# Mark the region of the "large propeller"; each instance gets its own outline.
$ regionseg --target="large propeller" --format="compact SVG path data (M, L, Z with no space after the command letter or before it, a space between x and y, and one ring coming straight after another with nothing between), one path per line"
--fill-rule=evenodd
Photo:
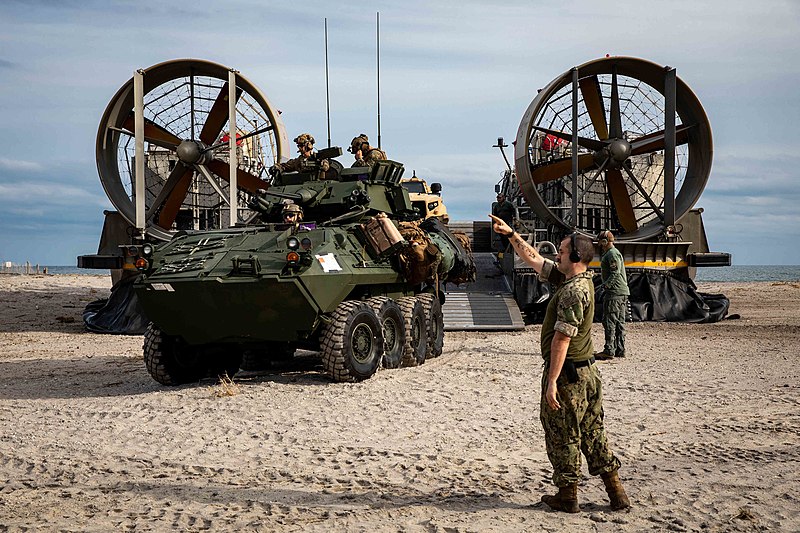
M222 224L219 209L241 209L231 205L224 189L230 182L229 145L227 139L229 116L228 68L201 60L177 60L160 64L145 70L144 140L146 144L146 222L149 234L168 239L182 211L192 217L195 228L202 222L204 230ZM266 169L287 153L286 136L278 113L249 81L236 74L237 144L241 152L236 174L238 188L251 194L270 186L264 178ZM129 222L134 223L133 200L133 147L135 139L135 115L131 81L121 88L106 110L98 132L98 169L105 189L114 205Z
M594 232L597 219L601 218L601 227L612 226L619 233L652 236L652 227L663 223L663 157L669 132L664 129L663 67L635 58L605 58L578 67L578 91L582 105L576 110L581 118L577 138L577 147L572 146L571 120L573 112L571 108L572 72L566 73L542 90L528 109L519 130L515 151L517 176L527 200L542 218L565 228ZM692 186L704 185L710 166L711 138L707 120L701 106L689 89L680 81L678 88L677 124L675 138L681 160L677 168ZM572 198L570 187L563 182L573 180L573 149L578 150L578 198ZM557 149L543 150L539 141L545 136L561 140ZM556 183L565 193L561 204L552 200L554 194L544 192ZM573 220L571 212L563 204L577 202L583 221ZM702 190L686 190L682 204L694 203ZM624 71L624 82L620 82L619 70Z

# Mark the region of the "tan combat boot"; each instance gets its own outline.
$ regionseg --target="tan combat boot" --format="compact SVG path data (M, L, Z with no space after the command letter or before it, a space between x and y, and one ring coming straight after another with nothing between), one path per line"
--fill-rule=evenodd
M601 477L604 482L607 493L610 499L611 510L621 510L631 506L630 502L626 494L618 475L618 471L616 470L601 475Z
M578 484L574 483L563 487L559 487L558 493L554 495L543 495L540 500L553 509L559 511L570 513L577 513L580 511L577 499L577 492Z

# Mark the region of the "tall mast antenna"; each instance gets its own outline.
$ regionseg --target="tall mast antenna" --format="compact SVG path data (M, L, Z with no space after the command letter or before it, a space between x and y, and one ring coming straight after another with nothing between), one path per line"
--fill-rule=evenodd
M329 84L328 54L328 44L327 21L327 17L324 20L325 54L325 69L326 91L327 128L327 134L328 148L331 148L331 137L330 114Z
M380 23L379 12L376 12L376 44L377 54L376 52L377 60L377 135L378 148L381 149L381 133L380 110Z

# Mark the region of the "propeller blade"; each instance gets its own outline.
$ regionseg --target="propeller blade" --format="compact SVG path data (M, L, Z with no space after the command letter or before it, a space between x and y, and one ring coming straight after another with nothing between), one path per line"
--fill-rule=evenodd
M658 151L664 149L666 132L662 130L640 137L631 143L631 155L640 155L646 153ZM688 131L694 125L681 125L676 128L676 146L684 144L688 142Z
M155 215L159 210L167 199L172 193L177 185L183 180L184 176L190 169L181 163L179 161L173 169L156 197L151 204L146 213L146 220L148 221L152 220Z
M181 139L176 136L163 127L146 118L144 120L144 135L147 142L154 144L163 148L169 149L174 151L181 142ZM131 136L135 135L135 120L134 111L131 111L123 124L123 128L131 132Z
M208 145L212 145L217 139L223 127L228 120L228 100L229 86L227 81L222 87L218 95L207 116L201 132L199 138L202 142ZM241 89L237 87L236 92L236 96L237 102L242 92Z
M583 100L593 125L598 138L602 140L608 139L609 135L604 106L599 80L596 76L590 76L579 80L579 87L583 96Z
M173 223L174 223L181 206L186 198L192 181L193 173L193 169L178 163L170 174L162 189L151 208L155 212L163 201L163 207L157 217L156 224L162 228L167 230L171 229Z
M621 172L619 169L611 169L606 172L606 180L609 194L614 208L620 223L625 231L629 233L635 231L638 226L630 197Z
M579 146L595 151L598 151L605 147L607 143L593 139L579 136L578 141ZM572 134L560 131L537 126L533 126L534 129L544 132L548 134L565 140L571 143L572 141Z
M616 64L612 69L611 105L611 111L609 133L609 138L622 138L621 111L619 99Z
M537 166L531 168L531 175L534 183L537 185L551 181L562 177L572 173L572 157L567 157L559 159ZM588 169L594 165L594 158L592 154L582 154L578 156L578 172Z
M256 193L258 189L268 189L271 184L241 169L237 169L237 187L244 189L251 193ZM227 181L230 181L230 168L229 163L218 159L214 159L205 166L214 173Z

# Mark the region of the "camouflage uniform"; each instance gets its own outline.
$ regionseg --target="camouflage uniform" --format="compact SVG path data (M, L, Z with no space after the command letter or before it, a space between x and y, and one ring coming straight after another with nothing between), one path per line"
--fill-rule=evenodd
M385 152L377 148L369 146L369 140L367 135L362 133L351 141L351 147L347 150L355 155L360 150L362 146L367 145L367 149L362 151L362 157L358 159L353 163L352 167L372 167L376 161L387 160L387 156Z
M598 475L615 471L620 467L620 463L610 450L606 437L603 423L602 386L601 378L597 365L577 366L577 381L570 383L567 372L563 370L557 381L557 396L561 407L558 411L550 408L545 398L552 340L557 330L570 338L565 366L590 360L592 356L591 325L594 312L594 290L591 272L586 272L564 281L564 276L555 267L555 262L546 260L540 279L561 284L548 305L541 333L541 350L545 361L542 382L540 409L540 419L544 430L547 455L554 469L553 481L556 486L563 487L580 481L581 451L586 457L590 475Z
M625 321L627 309L627 303L630 292L628 287L623 256L613 245L601 256L601 275L603 290L603 315L602 320L605 335L604 352L610 355L625 355Z
M385 160L387 159L386 153L380 149L374 148L370 148L364 154L362 151L362 159L356 160L352 166L355 167L372 167L376 161Z
M294 141L298 146L298 150L301 154L297 158L291 159L283 163L276 163L270 170L271 175L281 172L298 172L302 170L305 162L317 161L317 153L313 152L307 157L303 155L301 148L309 144L313 146L315 142L314 137L308 133L304 133L297 136ZM327 172L329 165L327 160L320 161L322 170Z

